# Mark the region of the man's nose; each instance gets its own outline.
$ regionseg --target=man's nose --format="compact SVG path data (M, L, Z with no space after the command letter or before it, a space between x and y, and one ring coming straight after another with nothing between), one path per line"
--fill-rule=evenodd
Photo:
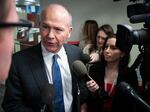
M48 37L50 38L54 38L55 33L53 29L50 29L48 33Z

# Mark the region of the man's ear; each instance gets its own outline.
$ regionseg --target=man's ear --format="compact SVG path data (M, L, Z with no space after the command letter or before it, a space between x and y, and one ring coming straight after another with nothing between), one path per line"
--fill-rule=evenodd
M73 30L72 26L71 28L70 26L68 34L68 38L72 37L71 36L71 34Z

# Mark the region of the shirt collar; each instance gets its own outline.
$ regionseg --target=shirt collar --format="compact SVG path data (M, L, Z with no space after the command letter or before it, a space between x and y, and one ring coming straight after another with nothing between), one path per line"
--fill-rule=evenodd
M52 56L56 54L60 57L58 58L62 58L64 55L65 54L66 56L66 52L64 46L62 46L60 50L56 53L54 53L47 51L45 47L44 47L42 43L41 42L42 53L44 57L51 55Z

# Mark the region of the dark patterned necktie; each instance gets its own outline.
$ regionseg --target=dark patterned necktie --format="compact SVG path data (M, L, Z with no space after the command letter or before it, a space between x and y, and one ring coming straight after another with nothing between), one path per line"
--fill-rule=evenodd
M61 74L59 66L57 62L58 55L54 55L53 58L52 73L53 82L54 90L53 106L54 112L65 112L64 107L63 92L62 83Z

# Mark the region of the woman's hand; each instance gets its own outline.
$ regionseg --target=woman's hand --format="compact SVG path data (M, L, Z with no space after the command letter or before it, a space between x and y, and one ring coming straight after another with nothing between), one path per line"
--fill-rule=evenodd
M91 59L90 63L96 62L99 61L99 53L98 52L94 52L90 54L90 59Z
M92 92L94 92L99 89L99 87L97 83L93 80L89 80L91 81L87 81L86 84L87 88Z

